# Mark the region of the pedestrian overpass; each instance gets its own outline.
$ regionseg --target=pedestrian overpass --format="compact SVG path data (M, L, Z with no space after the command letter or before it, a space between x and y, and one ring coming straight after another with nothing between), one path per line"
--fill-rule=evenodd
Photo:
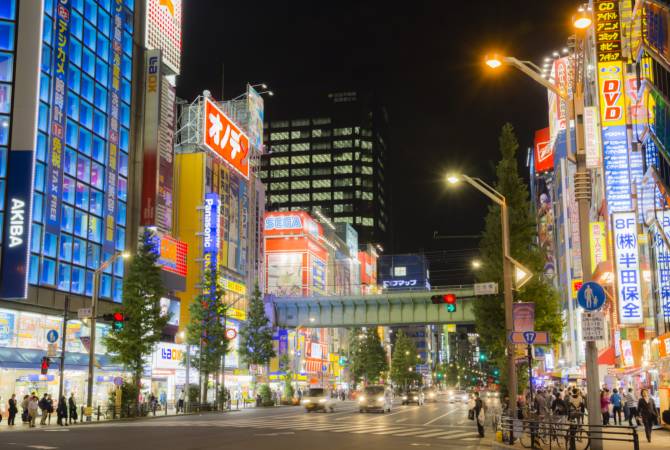
M471 324L475 322L474 309L474 285L442 286L429 291L396 291L375 295L288 297L270 297L277 326L284 327L353 327L377 325L381 326L419 324ZM433 304L430 296L450 294L456 294L457 300L456 311L452 313L448 312L445 304Z

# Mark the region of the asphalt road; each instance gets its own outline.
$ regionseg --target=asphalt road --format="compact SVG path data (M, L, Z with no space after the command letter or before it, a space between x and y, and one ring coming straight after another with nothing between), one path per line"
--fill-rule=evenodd
M260 408L222 414L215 413L122 422L82 425L58 428L54 427L18 430L0 433L0 449L75 450L132 450L136 449L167 450L233 449L256 450L304 450L308 449L325 450L359 449L374 450L412 449L418 447L428 447L438 449L477 449L491 447L492 430L489 425L486 430L487 436L483 439L479 438L473 422L467 420L466 405L441 401L420 406L395 404L391 413L378 413L360 414L354 401L338 403L335 413L306 413L301 407Z

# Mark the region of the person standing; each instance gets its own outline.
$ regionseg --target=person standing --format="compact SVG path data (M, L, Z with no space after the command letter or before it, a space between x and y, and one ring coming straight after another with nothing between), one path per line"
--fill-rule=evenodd
M61 426L67 425L68 410L67 409L67 400L65 396L61 396L58 401L56 413L57 413L57 424Z
M45 393L43 397L39 400L38 405L39 409L41 412L41 419L40 424L45 426L47 417L48 411L48 394Z
M648 442L651 442L652 427L656 422L657 418L657 414L656 406L647 389L642 389L641 393L641 397L638 402L637 410L639 415L641 416Z
M610 412L609 414L609 406L610 402L608 393L608 389L602 389L600 397L600 404L603 423L604 427L609 425Z
M610 401L612 405L612 414L614 421L614 425L622 425L622 399L619 393L618 394L618 389L614 388L613 393L610 398Z
M51 416L54 411L54 409L53 400L51 395L48 395L47 398L47 424L50 425Z
M474 418L476 422L478 432L480 437L484 438L484 423L485 419L484 406L483 402L479 396L479 392L475 392L474 395L475 396L474 401Z
M16 396L17 395L13 394L12 395L8 402L8 426L14 426L15 417L18 411Z
M177 405L177 413L181 412L184 413L184 409L185 393L183 389L180 393Z
M69 421L71 425L73 422L76 424L78 419L77 406L74 398L74 394L72 391L68 401L69 417Z
M632 422L634 417L636 422L636 427L639 426L638 406L638 402L635 397L633 389L629 387L628 391L624 397L624 401L627 408L628 408L629 412L628 416L629 426L633 426Z
M28 404L29 406L30 397L29 395L25 395L23 399L21 404L22 408L22 419L23 423L28 423L29 421Z
M35 423L38 412L39 406L38 396L34 395L29 399L27 407L29 418L29 427L35 427Z

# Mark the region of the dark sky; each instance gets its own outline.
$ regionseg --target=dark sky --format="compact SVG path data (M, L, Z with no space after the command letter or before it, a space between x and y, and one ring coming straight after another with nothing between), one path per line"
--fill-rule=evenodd
M394 240L396 253L425 250L448 265L439 269L447 282L454 282L454 271L460 275L478 241L471 239L433 240L434 230L441 235L469 235L481 233L487 202L475 191L464 186L456 192L447 192L442 179L450 167L492 182L494 162L498 160L497 137L503 122L513 122L522 148L519 160L525 163L526 148L532 144L533 130L547 126L546 91L510 68L493 75L482 68L483 55L491 49L540 63L543 57L564 46L568 36L570 18L580 2L569 0L418 0L401 2L352 0L324 1L184 0L183 53L179 95L190 100L205 88L221 98L221 65L225 65L225 100L243 93L246 82L267 82L277 95L266 101L267 117L272 118L273 109L287 107L301 90L315 92L354 88L375 89L388 107L391 129Z

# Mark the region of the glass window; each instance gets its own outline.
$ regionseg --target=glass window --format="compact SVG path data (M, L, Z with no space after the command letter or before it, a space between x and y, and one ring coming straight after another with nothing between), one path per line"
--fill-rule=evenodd
M10 116L5 115L0 115L0 145L9 145Z
M39 262L39 257L35 255L31 255L30 257L29 274L28 279L30 284L38 284Z
M5 147L0 147L0 177L4 177L6 176L7 168L7 148Z
M90 176L90 184L102 190L103 186L103 182L104 176L103 168L101 165L94 162L91 167Z
M58 290L69 291L70 287L71 265L59 263L58 268Z
M98 30L102 32L105 36L109 36L110 32L110 16L101 9L98 9ZM105 3L109 3L108 1Z
M105 61L99 58L96 58L96 77L100 82L106 86L109 75L109 64Z
M87 250L87 267L96 270L100 265L100 246L92 243L88 243Z
M127 81L122 79L121 82L121 97L124 102L129 103L130 103L131 99L131 83Z
M99 293L100 297L106 298L110 298L111 296L111 286L112 278L108 275L103 274L101 277L100 282L100 291Z
M103 196L102 192L92 189L90 193L90 207L89 209L90 213L100 216L102 215Z
M100 84L96 83L95 88L95 106L100 109L105 111L107 107L107 90L103 87Z
M72 257L72 248L73 238L70 236L65 234L61 234L60 248L59 255L60 260L71 261Z
M76 94L72 92L68 92L68 96L67 111L68 116L76 121L80 120L79 119L79 100Z
M63 176L63 192L62 197L63 201L70 204L74 204L75 198L75 180L67 176Z
M120 116L120 120L122 125L129 128L130 126L130 107L126 104L122 102L121 101Z
M94 51L95 51L96 47L96 31L94 27L87 22L85 22L84 24L83 41L84 45Z
M48 129L47 122L49 114L48 113L48 106L44 103L40 102L39 106L38 117L38 129L46 133Z
M97 162L105 163L105 144L104 140L99 137L94 135L93 138L93 143L92 156Z
M68 121L66 124L66 143L70 146L76 148L78 145L78 127L75 122Z
M81 265L85 265L86 261L86 245L85 241L78 239L74 239L73 246L73 263Z
M116 230L116 244L115 249L118 251L123 251L125 247L125 231L122 227L117 227Z
M304 202L309 201L309 193L303 193L299 194L292 194L291 196L291 200L294 202Z
M95 75L95 69L96 59L95 54L84 47L83 51L82 64L81 63L82 70L88 74L92 77L96 76Z
M87 210L89 205L89 188L85 184L81 182L76 182L75 204L77 207L82 209Z
M124 53L128 55L132 55L132 37L129 33L125 32L123 34L122 44Z
M118 187L117 198L125 202L126 200L127 202L127 182L123 177L119 177L118 180Z
M0 50L8 50L10 51L14 49L14 34L15 28L14 24L6 22L0 22Z
M46 45L42 45L42 49L41 70L49 74L50 74L51 70L51 49ZM5 59L5 54L0 52L0 74L4 74L6 68L5 64L9 63L10 64L12 63L11 59L8 63ZM1 80L4 75L0 75ZM11 72L9 72L9 73L11 77ZM5 81L10 81L8 80L2 80Z
M129 133L127 129L123 127L121 127L120 133L119 148L127 153L128 153L129 147Z
M42 225L37 224L33 223L31 229L31 251L39 254L42 238L41 240Z
M122 303L123 285L123 283L121 279L115 278L113 284L114 284L113 289L113 301L116 303Z
M76 93L80 93L81 79L81 71L72 64L69 64L68 73L68 86L70 90ZM46 81L46 87L45 89L47 98L41 100L48 101L48 92L49 86L48 82L49 78L42 74L43 79Z
M66 147L64 155L64 172L72 176L76 176L76 153L73 149Z
M295 181L291 182L291 188L292 190L299 189L309 189L309 181L307 180L303 180L301 181Z
M37 140L36 157L38 161L45 161L46 150L47 142L46 136L42 133L38 133Z
M82 75L81 88L81 96L89 102L93 102L94 98L94 90L95 84L92 78L84 74Z
M83 37L83 19L80 14L75 11L72 11L71 18L71 33L76 37L81 40Z
M90 162L89 158L79 154L77 161L77 177L78 179L86 182L90 182L90 166L91 162Z
M118 225L126 225L126 204L123 202L117 202L117 216L116 221Z
M309 156L307 155L300 155L298 156L293 156L291 159L292 164L309 164Z
M35 169L34 182L34 187L37 191L44 192L45 174L45 165L41 163L36 163Z
M97 133L98 135L102 136L106 136L106 115L97 110L94 111L93 126L93 131ZM123 138L122 133L120 138Z
M8 19L12 20L15 19L16 7L16 0L2 0L0 3L0 18L4 19Z
M0 179L0 211L4 210L5 204L4 206L5 194L5 181L4 179Z
M74 235L81 237L86 237L88 233L88 218L87 214L79 210L75 210L74 231Z
M74 210L71 206L65 205L61 205L61 226L62 230L69 233L73 233L74 215Z
M131 60L128 56L124 55L122 56L121 67L121 72L123 77L127 79L131 79L132 75L132 62Z
M44 258L42 261L40 284L45 285L54 285L55 279L55 261Z
M71 292L81 294L84 290L84 279L85 273L84 269L73 267L71 271Z
M128 177L128 155L123 152L119 152L119 164L118 162L119 169L119 173L124 176Z
M98 24L97 23L97 6L94 0L86 0L85 3L84 15L86 19L92 23L94 25Z
M70 56L69 54L70 61L80 67L82 66L82 45L78 40L73 38L70 42ZM43 60L43 64L45 63ZM48 71L48 69L44 71Z
M87 155L91 154L92 139L92 135L89 131L84 128L80 128L79 133L79 151Z
M93 129L93 107L89 104L83 100L81 100L80 107L80 123L89 129Z

